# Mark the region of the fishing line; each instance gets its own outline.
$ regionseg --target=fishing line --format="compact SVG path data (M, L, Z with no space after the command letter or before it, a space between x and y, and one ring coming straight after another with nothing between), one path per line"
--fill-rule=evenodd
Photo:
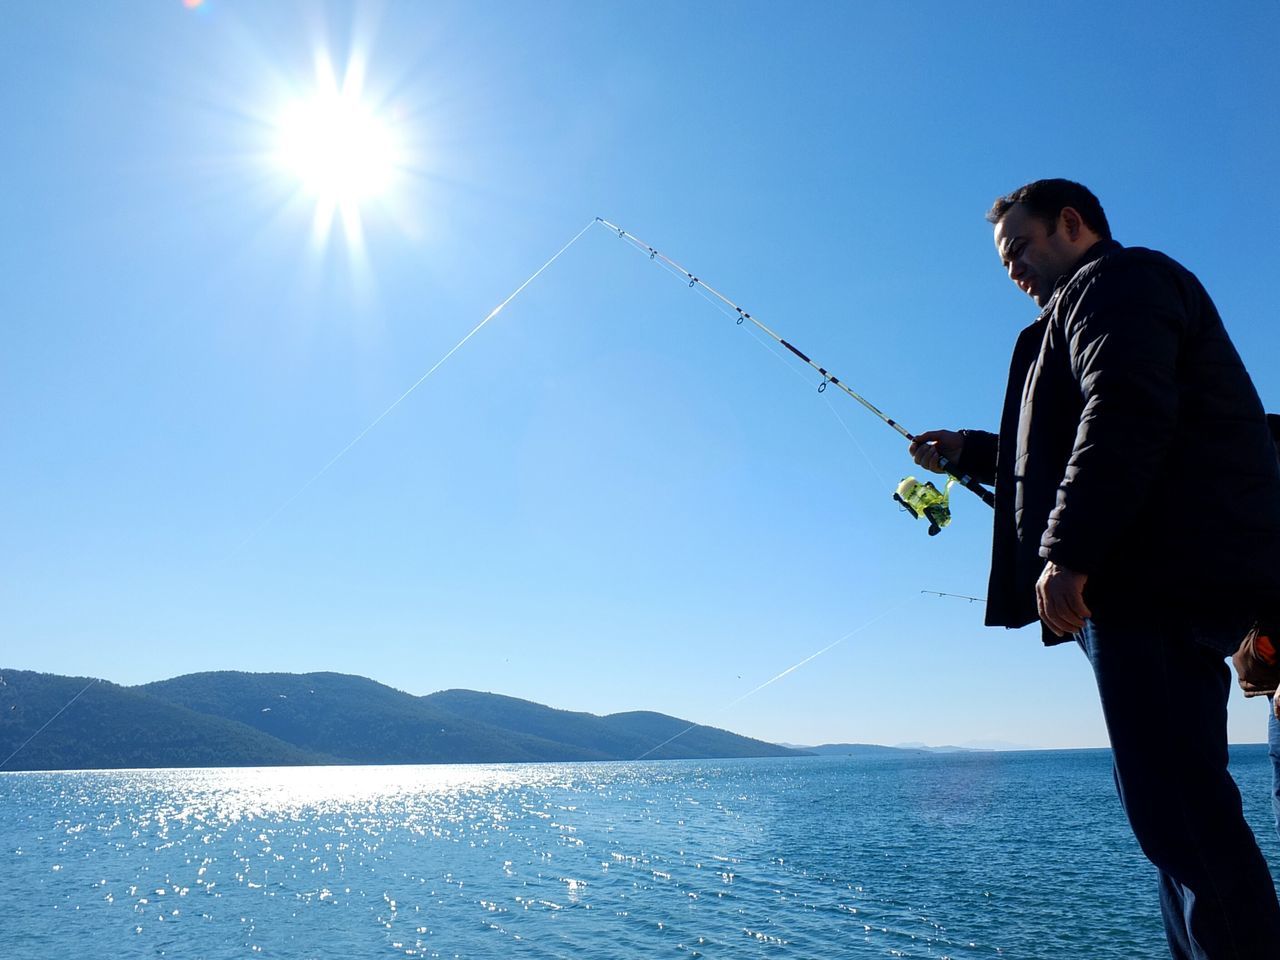
M398 397L265 518L236 548L236 554L250 543L283 512L345 456L460 349L583 236L592 225L599 223L636 248L649 254L649 258L670 273L680 278L723 313L741 326L747 320L781 346L823 376L818 391L823 393L828 385L835 385L906 439L914 441L914 436L841 380L819 365L748 312L673 260L609 221L597 216L590 221L477 324ZM994 505L994 496L970 477L959 473L947 459L940 456L938 465L990 505ZM874 464L838 414L837 418L874 470Z
M51 724L91 687L101 682L100 678L93 679L26 740L6 758L0 762L0 769L7 765L10 761Z
M901 608L901 602L850 631L824 647L811 654L727 704L714 714L713 717L723 714L755 694L799 669L854 636L869 628ZM694 723L636 757L636 761L642 760L663 747L693 730L706 725Z
M466 334L381 413L375 418L296 491L282 503L248 536L236 548L237 553L256 538L258 534L341 459L465 344L493 319L518 295L567 251L597 220L589 222Z
M873 460L859 441L844 419L831 402L829 398L824 397L827 407L842 427L854 445L883 486L890 486L889 481L880 471Z
M828 409L837 421L883 486L890 486L889 482L879 469L836 408L824 393L823 399ZM791 373L807 383L807 379L793 364L786 355L779 351L772 342L764 338L753 330L747 328L747 333L764 349L774 357ZM717 303L717 308L727 315L732 316Z
M843 381L817 363L754 316L677 262L615 224L602 218L596 218L598 222L637 249L648 254L650 260L660 263L686 280L689 287L706 292L720 301L734 312L736 323L740 325L748 321L817 372L823 378L817 390L823 393L828 385L834 385L907 440L915 442L915 436ZM994 494L972 477L962 472L947 458L939 456L938 466L990 506L994 507Z
M882 485L889 486L889 481L882 473L828 397L823 397L827 407L843 429ZM774 342L762 336L750 327L744 329L760 346L774 357L791 373L805 382L810 382L793 364L788 355L777 348ZM703 299L724 316L734 318L736 314L725 306L722 298L718 299L704 289L700 282L694 289ZM686 283L689 275L654 257L654 262L674 278ZM599 221L604 225L607 221Z

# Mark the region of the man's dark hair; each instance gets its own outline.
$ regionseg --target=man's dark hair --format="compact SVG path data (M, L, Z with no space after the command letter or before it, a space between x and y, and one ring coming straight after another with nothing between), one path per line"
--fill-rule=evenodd
M1007 195L997 198L986 215L986 221L996 225L1015 204L1023 204L1031 214L1047 223L1050 235L1054 232L1059 214L1064 207L1072 207L1079 213L1086 226L1103 239L1111 239L1110 227L1100 202L1088 188L1076 182L1064 179L1042 179L1027 184Z
M1280 415L1276 414L1266 414L1267 420L1274 443L1280 444Z

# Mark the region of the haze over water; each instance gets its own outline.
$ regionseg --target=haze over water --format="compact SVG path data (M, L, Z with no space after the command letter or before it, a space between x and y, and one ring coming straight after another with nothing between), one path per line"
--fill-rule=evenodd
M1167 956L1157 916L1153 873L1134 845L1113 793L1106 750L883 758L416 767L295 768L6 774L0 777L0 898L6 904L0 955L18 960L62 955L205 958L488 957L873 957L1158 958ZM1280 862L1267 799L1269 769L1263 747L1243 747L1232 754L1250 818L1272 865Z

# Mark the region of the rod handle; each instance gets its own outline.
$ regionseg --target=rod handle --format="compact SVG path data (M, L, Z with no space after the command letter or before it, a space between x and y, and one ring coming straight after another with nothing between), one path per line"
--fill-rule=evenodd
M961 472L954 463L939 454L938 466L963 486L978 497L990 507L994 509L995 503L994 493L983 486L975 479L969 475Z

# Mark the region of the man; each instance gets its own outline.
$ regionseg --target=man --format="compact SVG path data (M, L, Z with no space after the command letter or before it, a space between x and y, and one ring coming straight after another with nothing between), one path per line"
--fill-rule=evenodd
M1280 475L1260 401L1207 293L1192 274L1161 253L1116 244L1099 201L1087 188L1067 180L1040 180L997 200L989 212L998 255L1010 278L1043 309L1015 343L999 434L934 430L918 436L910 450L917 463L936 472L940 453L966 473L995 484L993 548L986 623L1015 628L1040 620L1046 644L1075 639L1091 661L1112 746L1117 790L1139 845L1158 870L1161 907L1170 951L1175 960L1253 960L1273 956L1280 939L1280 910L1266 864L1243 817L1239 793L1227 770L1226 707L1231 681L1224 659L1236 650L1251 620L1280 604Z

